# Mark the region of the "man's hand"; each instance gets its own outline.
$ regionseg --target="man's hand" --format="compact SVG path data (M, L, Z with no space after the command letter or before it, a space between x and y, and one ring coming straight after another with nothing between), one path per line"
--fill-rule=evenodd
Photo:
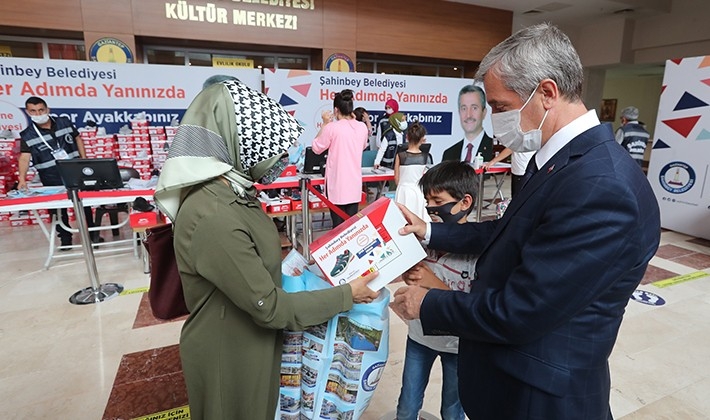
M421 304L428 290L426 288L415 286L405 286L407 287L402 287L395 291L394 296L394 301L390 304L390 308L400 317L405 320L420 319L420 312Z
M18 179L17 190L22 191L28 191L27 183L26 180L22 179L20 179L19 181Z
M359 277L349 282L352 292L354 303L370 303L379 296L379 292L372 291L368 286L369 282L380 274L377 272L372 272L364 276Z
M431 289L435 288L445 290L451 290L441 279L436 276L428 265L424 262L420 262L403 273L402 278L407 285L425 287L423 288Z
M413 213L406 208L403 204L397 203L397 205L402 212L405 218L409 224L399 229L399 235L405 235L411 233L415 234L419 240L423 240L425 238L426 232L427 227L425 222Z

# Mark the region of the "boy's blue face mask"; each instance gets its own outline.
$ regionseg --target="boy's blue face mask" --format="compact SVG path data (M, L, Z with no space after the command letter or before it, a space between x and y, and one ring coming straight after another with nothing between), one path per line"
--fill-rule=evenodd
M440 220L444 223L458 223L465 215L465 211L460 211L454 214L450 213L453 208L459 201L456 201L443 204L439 206L427 206L426 209L429 215L432 216L432 221Z

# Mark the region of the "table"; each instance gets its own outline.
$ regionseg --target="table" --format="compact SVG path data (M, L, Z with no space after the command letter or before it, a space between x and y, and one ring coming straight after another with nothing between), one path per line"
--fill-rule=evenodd
M45 269L49 268L54 259L77 257L80 253L65 253L57 255L55 246L54 233L56 223L62 223L60 218L56 218L48 227L41 221L38 209L51 209L72 208L73 204L63 187L36 187L31 190L38 192L37 196L0 199L0 212L21 211L30 211L38 222L43 233L48 241L48 255L45 265ZM293 212L268 214L272 217L289 217L290 234L293 246L297 247L296 228L296 215L300 213L303 217L304 248L307 253L312 234L310 212L325 212L327 209L308 209L308 193L302 181L307 178L313 185L322 185L326 183L324 177L319 175L299 175L279 178L273 183L267 185L255 184L258 190L289 188L301 188L303 210ZM154 189L120 189L122 190L80 191L79 196L84 206L96 206L114 204L129 203L140 197L152 199L154 193ZM383 183L394 179L394 170L387 168L378 168L366 167L362 168L363 182ZM92 231L119 228L126 224L128 218L119 225L99 226L88 229ZM125 240L101 243L102 248L125 243ZM117 247L112 249L100 249L94 252L99 254L117 251ZM134 252L138 257L135 238L129 240L133 245ZM67 230L78 232L74 228L63 226Z
M311 175L301 174L296 176L278 178L275 182L267 185L255 184L256 188L260 190L288 188L299 188L301 192L301 197L303 206L301 211L297 211L269 214L272 217L287 217L290 232L292 247L297 248L296 219L296 215L301 214L303 223L303 254L306 258L310 258L309 245L312 241L312 232L310 212L324 212L328 209L310 209L308 203L309 193L306 186L306 181L313 185L325 185L325 178L320 175ZM385 182L394 180L394 170L389 168L384 168L362 167L362 183L379 183L378 196Z
M476 204L476 221L481 223L483 205L484 179L484 174L490 174L494 175L498 174L502 174L500 181L495 177L497 190L496 195L499 192L505 179L505 175L511 171L511 165L506 163L497 163L484 172L483 167L474 170L478 177L479 186Z
M73 232L78 232L78 229L65 226L59 217L55 218L48 226L41 220L38 210L43 209L52 209L73 208L73 202L68 197L66 190L62 187L33 187L31 191L37 192L37 195L14 198L0 199L0 212L25 211L31 212L48 241L48 256L44 266L45 270L50 267L52 260L78 256L80 253L64 253L56 255L54 232L57 224L61 224L63 228ZM104 205L127 203L133 202L138 197L152 198L155 191L151 189L133 190L120 190L86 191L78 192L84 206L94 207ZM130 242L137 257L137 247L133 238L129 240L106 242L101 244L102 249L95 251L96 255L130 248L116 248L115 245L123 245ZM107 230L124 226L129 221L126 219L117 225L101 226L89 228L90 231ZM73 245L73 249L79 248L83 245Z
M93 245L90 240L89 230L93 231L117 228L125 224L128 219L122 224L89 228L82 207L133 202L138 197L148 196L152 197L154 190L118 190L80 191L74 188L63 192L57 187L42 187L30 189L37 194L0 200L0 211L15 211L30 210L38 222L49 243L49 254L44 269L48 269L52 259L55 258L54 251L55 240L53 234L58 223L68 230L81 233L82 241L81 246L91 285L74 293L69 299L70 303L81 305L101 302L116 296L123 290L123 286L113 283L100 284L94 257ZM59 209L73 207L79 228L75 229L65 226L59 216L53 219L48 230L38 213L38 209ZM136 240L132 237L130 241L135 254L137 254ZM126 241L115 241L107 244L115 245ZM115 248L109 251L118 250Z

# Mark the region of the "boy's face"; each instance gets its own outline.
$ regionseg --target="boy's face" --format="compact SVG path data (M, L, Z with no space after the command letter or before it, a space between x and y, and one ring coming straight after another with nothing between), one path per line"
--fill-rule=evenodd
M463 213L469 208L472 203L472 198L467 193L462 200L458 200L450 195L447 191L443 190L438 192L430 191L425 197L427 201L427 210L433 222L438 223L444 223L448 222L457 223L464 223L466 220Z

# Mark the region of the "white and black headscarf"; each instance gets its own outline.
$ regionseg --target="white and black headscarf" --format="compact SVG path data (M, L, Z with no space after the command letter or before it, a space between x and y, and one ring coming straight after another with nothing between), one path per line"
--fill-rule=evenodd
M198 94L187 110L171 146L157 185L155 195L156 204L170 219L174 221L188 187L222 176L228 180L235 192L241 196L255 195L254 182L269 183L279 176L287 163L286 150L297 141L303 129L292 116L271 98L246 86L241 81L233 80L218 83L208 87Z

